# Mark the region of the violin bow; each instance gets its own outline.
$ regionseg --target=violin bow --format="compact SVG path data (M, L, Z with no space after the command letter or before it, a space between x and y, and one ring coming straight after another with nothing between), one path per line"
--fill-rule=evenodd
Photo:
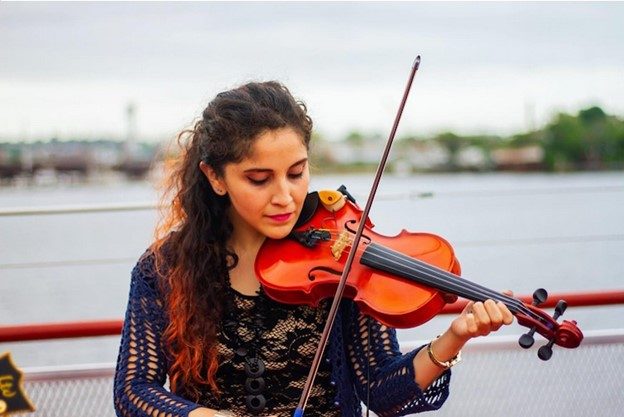
M351 269L362 234L366 222L364 221L368 216L382 175L385 168L390 151L412 84L421 61L420 54L415 59L413 63L398 111L395 117L394 123L377 169L375 177L364 209L361 218L363 219L359 224L341 276L332 303L325 326L320 338L319 345L313 360L301 397L292 417L303 417L305 408L320 364L321 359L324 353L329 335L333 326L340 302L342 298L348 275Z

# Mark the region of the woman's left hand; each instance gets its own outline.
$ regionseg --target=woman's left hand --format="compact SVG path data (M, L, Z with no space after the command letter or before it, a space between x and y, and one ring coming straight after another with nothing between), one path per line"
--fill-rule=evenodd
M510 325L513 321L513 316L505 304L488 299L484 302L469 302L460 315L451 323L450 330L458 339L466 341L475 337L488 335L491 332L496 331L503 325ZM504 294L509 296L513 295L511 291L505 291Z

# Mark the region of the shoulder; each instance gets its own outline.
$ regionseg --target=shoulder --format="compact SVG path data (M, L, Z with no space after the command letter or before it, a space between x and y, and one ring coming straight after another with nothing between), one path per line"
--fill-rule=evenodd
M148 248L139 258L134 267L132 273L133 278L142 278L146 280L153 280L157 277L156 266L156 257L154 252L152 248Z
M141 284L149 286L153 290L159 291L163 289L167 282L166 278L172 263L172 255L171 246L168 239L164 244L158 246L154 244L147 248L143 254L139 258L132 271L132 278L133 284Z
M140 297L149 296L153 296L160 293L161 287L160 283L163 281L161 277L157 272L155 256L153 250L148 248L140 257L132 270L130 287L131 287L130 293Z

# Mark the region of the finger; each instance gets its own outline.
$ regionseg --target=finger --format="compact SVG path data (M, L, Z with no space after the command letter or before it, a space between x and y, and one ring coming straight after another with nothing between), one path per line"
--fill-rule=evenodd
M478 328L475 317L474 313L470 312L465 314L464 318L467 331L469 336L473 337L477 335L478 335Z
M502 322L506 325L508 325L512 323L514 318L513 314L511 312L505 304L499 301L497 304L498 308L502 315Z
M462 314L463 315L472 313L472 309L474 304L474 301L469 301L471 302L468 302L462 311L461 315Z
M507 305L499 301L497 304L498 305L500 310L503 315L503 324L508 325L512 323L514 318L513 314L511 312L507 306ZM512 297L513 297L513 291L509 290L504 290L502 293L507 296Z
M484 306L487 313L489 317L491 323L490 328L492 330L498 330L502 326L503 320L503 315L498 305L493 300L489 299L484 302Z
M490 326L491 324L489 316L482 302L476 302L473 306L473 314L475 315L475 319L478 329L478 334L483 335L487 335L490 331Z

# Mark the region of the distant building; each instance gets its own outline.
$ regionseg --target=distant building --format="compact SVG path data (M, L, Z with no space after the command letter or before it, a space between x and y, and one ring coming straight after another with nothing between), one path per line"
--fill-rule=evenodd
M496 169L503 170L518 170L522 171L529 170L538 170L543 168L544 152L543 148L537 145L531 145L519 148L514 148L496 149L491 152L491 159Z
M473 170L483 170L488 168L489 161L488 157L486 153L482 148L475 146L467 146L467 147L460 149L456 157L456 163L458 167L462 169Z
M401 159L409 163L413 170L422 171L436 170L446 165L449 161L450 155L446 148L434 142L417 140L412 142L401 154Z

